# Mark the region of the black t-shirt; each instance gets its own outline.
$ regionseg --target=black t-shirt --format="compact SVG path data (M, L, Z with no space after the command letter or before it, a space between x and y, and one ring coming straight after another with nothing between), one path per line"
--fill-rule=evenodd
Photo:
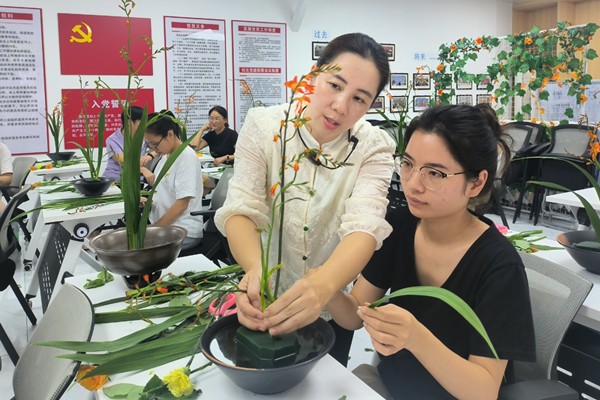
M490 226L470 247L442 287L461 297L476 313L482 322L500 359L527 361L535 361L535 340L527 280L523 264L517 252L507 239L502 236L494 226ZM418 220L409 212L408 207L400 207L389 214L387 218L394 228L393 232L384 242L381 249L376 252L361 274L378 288L395 290L412 286L421 286L417 278L415 265L414 238ZM400 296L390 301L409 311L452 351L466 359L471 355L494 357L486 343L476 331L453 309L441 300L419 296ZM381 358L378 370L389 392L395 397L406 399L449 399L453 398L433 377L408 350L402 350L393 355ZM513 380L510 362L505 375L508 382ZM487 224L494 225L491 221L482 218Z
M218 134L213 130L211 130L204 134L202 138L207 142L210 150L210 154L215 158L220 157L227 155L233 155L235 151L235 147L238 137L238 133L226 126L225 130Z

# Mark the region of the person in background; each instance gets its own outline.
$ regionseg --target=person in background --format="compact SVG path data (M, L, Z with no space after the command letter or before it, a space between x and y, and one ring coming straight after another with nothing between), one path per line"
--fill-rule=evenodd
M284 237L283 264L281 271L281 290L279 298L262 312L259 299L259 283L262 273L260 234L258 228L266 228L274 198L268 194L273 185L280 180L280 143L274 140L289 105L251 108L247 114L236 149L236 165L224 206L217 211L215 219L218 229L226 235L234 257L246 273L239 286L248 292L237 292L238 318L243 325L254 330L268 330L273 335L288 333L314 322L320 315L329 320L328 314L322 312L330 297L353 281L391 230L384 218L388 202L386 198L392 175L394 144L385 131L373 126L363 118L376 97L388 82L390 69L387 55L381 45L364 33L350 33L332 40L323 51L316 65L338 65L341 69L332 73L323 73L313 78L314 92L302 114L309 121L296 130L287 144L287 154L292 155L319 148L330 158L346 165L338 165L317 157L302 159L295 179L306 184L292 186L286 190L288 200L281 229ZM346 366L353 332L341 329L332 321L336 336L336 342L330 354ZM277 215L272 242L277 243L280 229ZM269 259L277 261L277 246L273 245ZM315 188L313 197L306 188Z
M106 167L103 173L103 177L111 179L115 181L120 181L121 175L121 166L123 162L124 152L124 138L123 134L125 121L125 116L123 111L121 117L122 127L116 131L106 139L106 147L109 158L108 158ZM145 167L149 163L158 155L156 151L151 151L145 141L142 146L140 163L141 167L141 173L151 186L154 183L147 180L152 178L152 171ZM130 121L132 135L137 130L144 110L138 106L131 106L131 117Z
M218 166L222 164L232 165L235 159L235 148L238 137L238 133L230 128L228 122L228 114L226 108L219 106L214 106L209 111L209 122L202 127L190 145L198 151L208 146L210 150L210 154L214 159L214 165Z
M406 130L406 152L395 160L408 206L395 209L387 216L394 229L379 251L374 254L349 294L340 292L331 298L327 306L337 323L348 329L365 328L381 358L377 367L365 364L358 367L354 373L366 381L385 398L412 399L497 399L501 383L513 381L510 360L535 361L535 340L528 284L523 264L516 250L488 218L478 217L469 211L469 204L491 190L497 168L498 143L507 158L509 150L493 110L488 106L441 105L431 108L413 120ZM477 313L500 359L495 358L485 341L457 312L436 297L402 296L391 299L388 304L372 309L367 306L387 292L414 286L431 286L444 288L459 296Z
M188 233L182 244L182 250L197 246L201 241L203 234L203 223L202 216L191 216L190 212L202 209L202 198L203 192L201 163L194 151L188 145L177 158L156 188L151 209L150 219L153 224L164 225L175 225L187 229ZM156 117L155 121L147 126L145 134L145 139L150 149L160 155L164 155L157 164L155 171L150 178L154 183L155 177L159 175L169 155L177 149L182 143L180 136L180 127L174 120L174 114L170 111L164 110L159 113L150 114L148 118L150 120Z
M12 184L13 171L12 158L12 154L10 150L6 144L0 141L0 185L5 186ZM4 200L0 200L0 213L4 210L6 205Z

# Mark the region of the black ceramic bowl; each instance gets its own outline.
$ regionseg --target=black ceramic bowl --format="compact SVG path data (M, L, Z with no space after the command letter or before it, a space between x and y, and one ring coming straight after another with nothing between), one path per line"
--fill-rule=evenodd
M136 250L129 250L128 245L126 228L121 228L104 233L91 239L90 246L95 250L98 257L105 267L111 272L122 275L144 275L167 268L177 257L180 251L183 240L187 234L187 229L172 225L156 225L147 227L144 248Z
M556 240L563 246L564 246L569 255L581 266L593 273L600 274L600 252L596 251L579 248L573 245L583 241L596 241L595 232L587 230L588 231L571 231L562 233L556 236Z
M71 181L71 183L82 195L87 196L97 196L101 195L108 190L113 181L112 179L103 178L99 178L99 180L89 180L85 178L82 178Z
M65 151L61 152L47 153L47 156L53 161L67 161L71 159L75 154L75 151Z
M300 349L295 361L291 365L271 368L254 368L246 366L236 366L243 363L239 360L238 347L234 337L237 329L241 326L235 314L218 319L206 329L201 338L201 348L204 355L211 361L237 385L241 388L257 394L273 394L282 392L293 387L302 381L321 358L327 354L333 345L336 336L328 322L320 318L313 323L299 330L295 333L300 344Z

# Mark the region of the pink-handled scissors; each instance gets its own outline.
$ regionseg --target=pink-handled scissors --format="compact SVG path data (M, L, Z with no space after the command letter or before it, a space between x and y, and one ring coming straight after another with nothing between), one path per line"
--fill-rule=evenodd
M236 302L236 296L232 293L226 294L226 296L214 299L210 304L208 308L209 313L214 315L216 319L222 316L226 316L231 315L237 313Z

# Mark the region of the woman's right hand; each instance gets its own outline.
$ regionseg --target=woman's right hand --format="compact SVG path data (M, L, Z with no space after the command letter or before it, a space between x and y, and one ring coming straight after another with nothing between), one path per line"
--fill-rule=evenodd
M244 292L236 292L237 315L240 323L250 329L253 330L265 331L266 327L263 314L260 303L260 282L262 273L262 269L257 267L249 270L244 276L240 282L239 289L246 291Z

